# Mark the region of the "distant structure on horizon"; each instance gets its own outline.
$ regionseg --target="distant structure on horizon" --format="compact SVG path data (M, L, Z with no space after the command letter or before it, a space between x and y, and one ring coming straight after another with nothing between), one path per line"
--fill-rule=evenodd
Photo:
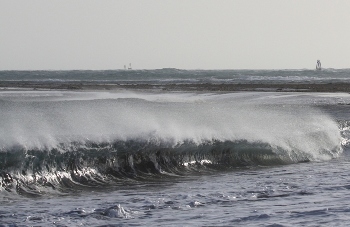
M321 70L321 63L319 59L318 61L317 59L316 70Z
M129 65L128 69L126 65L124 65L124 70L128 70L126 69L131 70L132 70L131 63L129 63Z

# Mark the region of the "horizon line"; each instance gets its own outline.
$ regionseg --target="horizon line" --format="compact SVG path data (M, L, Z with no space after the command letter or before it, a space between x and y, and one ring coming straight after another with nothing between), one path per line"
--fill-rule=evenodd
M167 70L165 69L172 70L195 71L232 71L236 70L247 71L251 70L252 71L279 71L288 70L292 71L303 70L315 70L315 68L279 68L261 69L257 68L257 69L242 68L232 69L234 68L228 69L230 68L223 69L217 68L219 69L206 69L202 68L192 69L177 68L171 67L162 67L164 68L159 68L129 69L124 69L120 68L116 69L0 69L0 71L145 71L150 70L148 71L157 70ZM341 70L350 69L350 68L321 68L324 70L333 70L331 69Z

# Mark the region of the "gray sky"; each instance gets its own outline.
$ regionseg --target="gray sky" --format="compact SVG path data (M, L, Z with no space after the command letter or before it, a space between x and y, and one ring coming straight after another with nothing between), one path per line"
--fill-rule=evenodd
M150 69L168 67L187 69L291 69L314 68L317 58L321 60L323 66L328 68L350 68L350 0L234 0L228 1L214 0L210 1L202 0L143 0L108 1L74 0L0 0L0 70L47 69L119 69L131 62L134 69Z

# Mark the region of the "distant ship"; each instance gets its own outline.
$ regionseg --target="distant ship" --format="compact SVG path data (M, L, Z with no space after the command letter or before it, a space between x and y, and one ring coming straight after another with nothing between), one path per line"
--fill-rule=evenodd
M318 61L317 59L316 70L321 70L321 63L319 59Z
M129 65L128 70L131 70L132 69L131 64L130 62Z

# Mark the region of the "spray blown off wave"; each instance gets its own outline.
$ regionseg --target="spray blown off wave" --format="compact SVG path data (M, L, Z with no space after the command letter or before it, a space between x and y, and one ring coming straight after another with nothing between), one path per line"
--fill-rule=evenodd
M167 176L188 174L194 171L233 168L245 166L282 164L329 159L337 156L340 151L341 138L338 125L326 115L315 109L306 106L294 105L263 105L258 101L239 96L209 95L198 98L187 96L180 99L158 95L153 96L129 95L121 97L90 99L53 99L42 96L29 99L5 99L1 101L0 119L1 123L0 140L0 164L2 189L30 195L40 194L46 188L61 191L89 186L98 186L124 179L148 179L154 176Z

